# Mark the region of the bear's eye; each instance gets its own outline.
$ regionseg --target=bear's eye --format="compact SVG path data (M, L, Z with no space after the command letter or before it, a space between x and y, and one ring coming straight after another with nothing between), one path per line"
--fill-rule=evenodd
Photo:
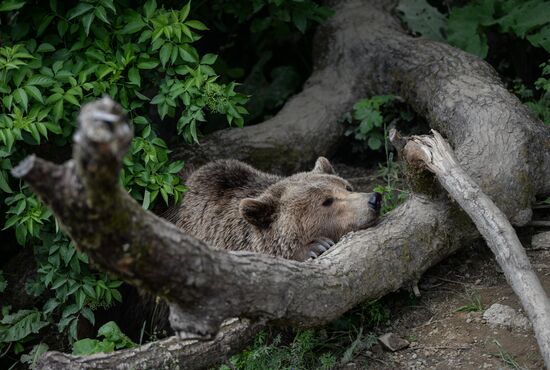
M330 197L331 198L328 198L321 204L326 207L330 206L334 202L334 198Z
M353 189L350 185L346 185L345 189L349 192L352 192L353 190Z

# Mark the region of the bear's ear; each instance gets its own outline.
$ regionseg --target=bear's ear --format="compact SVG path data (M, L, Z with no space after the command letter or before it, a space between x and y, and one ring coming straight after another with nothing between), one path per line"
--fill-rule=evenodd
M268 228L272 222L275 212L275 204L273 198L266 196L261 196L257 198L246 198L241 200L239 207L239 212L246 221L259 228Z
M334 169L328 159L324 157L319 157L316 161L315 167L314 168L311 172L315 173L324 174L336 174L335 170Z

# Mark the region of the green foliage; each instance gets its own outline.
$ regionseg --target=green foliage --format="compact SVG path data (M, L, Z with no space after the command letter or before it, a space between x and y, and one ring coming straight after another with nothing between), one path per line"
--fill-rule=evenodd
M355 139L359 140L366 141L368 146L371 150L380 150L384 145L384 132L385 124L382 107L387 104L394 101L395 97L391 95L382 95L360 100L353 105L353 118L358 122L358 126L354 127L346 132L347 135L353 134Z
M487 56L489 49L487 31L491 28L500 32L510 34L520 39L525 39L535 46L550 52L550 19L548 15L550 11L550 3L545 0L506 0L502 1L490 0L475 0L461 7L454 7L450 9L447 23L445 28L445 16L424 0L401 0L398 8L401 12L402 18L412 31L428 38L439 40L444 33L439 31L446 29L446 39L448 43L483 58Z
M373 190L383 195L381 212L384 214L392 210L408 198L408 192L401 190L396 187L399 181L401 171L398 164L394 161L393 156L387 136L390 128L395 126L399 123L410 123L413 118L412 113L406 108L398 107L399 100L396 96L390 95L382 95L360 100L354 105L353 109L352 118L359 123L346 131L346 135L353 135L356 140L365 141L369 150L377 151L384 149L386 157L386 164L379 164L380 169L378 176L385 180L386 185L377 187Z
M462 8L453 8L449 14L448 31L448 36L447 41L452 45L460 48L466 51L484 58L487 56L488 50L487 37L486 33L487 27L494 25L496 21L494 17L495 11L494 0L485 0L473 2Z
M49 324L44 318L43 313L36 309L29 310L27 309L20 310L11 314L9 312L9 305L2 308L2 318L0 321L0 342L5 343L14 342L18 342L32 334L36 334L42 328Z
M364 334L365 329L387 323L390 317L388 309L379 301L370 301L360 305L343 316L323 328L297 331L291 338L286 338L279 334L270 337L265 331L256 336L255 343L246 350L230 359L231 367L224 365L219 370L227 370L234 368L241 370L280 369L334 369L354 360L355 356L368 349L378 341L373 334Z
M101 340L87 338L73 342L73 355L89 355L101 352L111 352L116 349L131 348L137 345L129 339L120 329L115 322L110 321L99 328L97 336L105 338Z
M320 355L313 351L320 343L321 339L314 330L305 330L297 333L293 340L288 344L283 344L281 334L270 340L265 332L260 333L256 338L252 347L231 358L230 362L235 368L245 370L278 369L327 369L331 369L336 362L335 356L327 352ZM226 365L220 367L220 370L228 370L231 368Z
M0 270L0 293L4 292L7 286L7 282L4 276L3 277L3 272L4 271Z
M283 105L287 98L300 88L301 84L300 77L297 71L293 66L287 65L279 66L272 69L268 79L264 73L266 66L273 58L273 53L270 51L265 51L260 57L253 67L250 73L243 84L243 92L251 95L247 108L250 112L249 119L263 118L264 113L273 111Z
M333 13L329 8L321 6L310 0L248 0L228 2L221 0L217 0L213 2L212 9L218 14L220 18L225 14L231 15L236 18L239 23L243 23L248 20L252 19L250 27L250 31L254 33L261 33L276 30L281 33L280 28L291 25L303 33L304 33L310 24L321 22ZM254 17L260 13L264 13L263 17Z
M47 344L43 343L38 343L40 344L35 345L32 349L28 354L24 354L22 355L20 360L23 364L27 364L28 365L30 369L35 369L35 365L37 361L44 353L48 351L49 347Z
M535 89L539 91L540 95L539 100L532 100L525 103L538 115L541 120L547 124L550 124L550 60L540 65L542 69L541 77L538 78L535 83ZM528 99L529 98L534 95L532 92L526 94Z
M151 208L161 197L166 204L179 201L186 190L177 174L183 167L183 161L170 162L168 145L158 134L166 124L173 124L177 135L173 141L198 142L201 128L209 114L222 115L229 125L242 126L247 112L243 105L248 98L235 91L237 85L233 82L223 83L214 69L217 58L214 54L200 55L194 45L208 27L190 16L190 3L179 4L177 9L161 5L154 0L135 6L126 1L98 0L33 2L9 0L0 2L1 39L0 54L0 207L6 208L3 233L15 233L18 244L33 248L38 268L36 277L26 285L27 293L48 298L43 307L1 313L0 349L12 342L15 352L22 352L37 331L48 325L54 325L75 341L78 320L85 319L94 324L94 309L108 306L122 298L118 289L121 282L91 269L87 256L79 252L61 232L53 215L22 182L16 181L8 176L11 168L28 154L38 151L57 161L67 157L75 127L76 115L81 105L107 94L120 103L134 125L135 137L121 173L121 181L132 196L146 208ZM6 281L0 274L0 291L6 288ZM150 120L151 112L159 117Z
M447 21L446 17L428 3L427 0L401 0L397 8L401 15L401 17L411 31L430 39L437 41L444 41L447 27Z
M467 290L465 296L466 294L466 297L469 301L469 303L460 307L455 310L455 312L477 312L482 311L484 310L484 306L481 301L480 293L474 290Z
M520 370L526 370L528 369L524 367L519 364L511 353L506 350L501 344L500 342L495 339L496 340L492 340L497 348L498 352L497 354L493 354L494 357L500 358L500 359L509 369Z

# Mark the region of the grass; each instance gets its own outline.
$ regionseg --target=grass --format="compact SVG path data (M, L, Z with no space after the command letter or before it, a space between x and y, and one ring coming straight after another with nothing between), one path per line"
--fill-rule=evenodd
M376 300L364 303L340 318L322 328L303 330L285 334L280 332L271 333L265 330L257 336L253 345L239 354L231 357L228 364L222 365L218 370L249 370L280 369L284 370L297 369L314 369L327 370L343 366L369 350L377 341L377 337L367 329L386 323L390 318L388 309L380 302Z
M509 368L517 370L527 370L527 369L519 365L518 363L510 353L504 349L504 348L500 343L500 342L495 339L493 342L497 346L498 354L492 354L493 356L498 357L500 358L502 362L508 366Z
M471 302L467 304L456 309L455 312L476 312L483 311L484 309L484 305L482 304L480 296L478 291L473 290L466 290L466 295L470 301Z

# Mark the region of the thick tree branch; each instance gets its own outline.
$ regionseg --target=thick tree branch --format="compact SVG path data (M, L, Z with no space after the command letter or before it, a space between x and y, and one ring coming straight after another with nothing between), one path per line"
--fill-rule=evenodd
M90 356L75 356L59 352L48 352L41 358L37 368L43 370L57 370L64 369L77 370L94 369L127 370L176 369L209 368L215 361L219 361L239 351L251 341L256 333L259 325L250 323L246 320L235 320L223 325L216 338L210 341L182 340L176 336L153 342L134 348L108 353L102 353Z
M504 214L459 165L450 146L437 131L432 130L434 136L413 136L404 148L404 154L408 162L419 167L425 167L435 174L439 182L470 216L483 236L502 269L507 280L520 300L533 325L538 344L545 361L547 368L550 368L550 302L512 226Z

